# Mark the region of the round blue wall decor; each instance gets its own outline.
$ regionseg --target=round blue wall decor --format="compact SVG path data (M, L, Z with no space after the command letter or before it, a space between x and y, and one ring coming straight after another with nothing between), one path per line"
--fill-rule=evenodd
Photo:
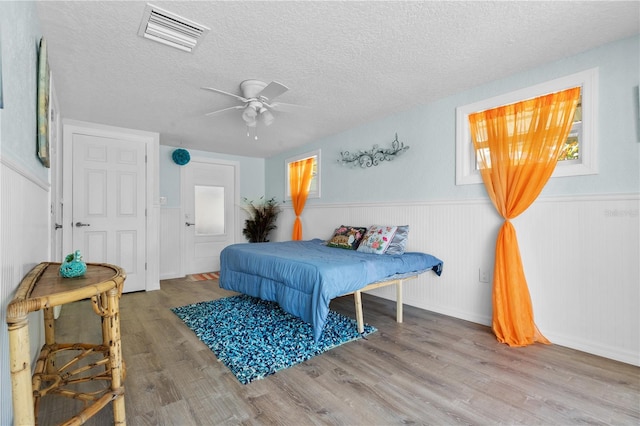
M177 149L173 151L172 156L174 162L179 165L186 165L190 160L190 155L188 151L184 149Z

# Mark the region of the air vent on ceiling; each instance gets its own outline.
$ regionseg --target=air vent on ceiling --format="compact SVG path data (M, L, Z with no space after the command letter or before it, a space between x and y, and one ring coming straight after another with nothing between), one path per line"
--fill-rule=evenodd
M147 3L143 16L142 21L139 28L138 35L154 41L168 45L187 52L193 52L201 38L205 36L210 29L203 25L199 24L153 5Z

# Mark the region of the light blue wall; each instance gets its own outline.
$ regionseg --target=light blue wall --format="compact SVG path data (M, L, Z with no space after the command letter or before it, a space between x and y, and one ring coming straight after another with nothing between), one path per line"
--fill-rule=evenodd
M0 157L3 163L2 168L6 168L5 163L19 169L22 173L46 184L49 180L48 169L44 168L36 157L36 85L38 44L41 36L39 22L34 2L0 2L0 59L2 63L3 107L0 111ZM49 234L45 226L48 215L46 208L40 217L43 221L29 224L31 229L23 234L28 237L36 234L37 238L23 238L18 241L12 241L11 247L1 246L0 250L3 281L0 284L0 320L2 324L0 334L0 349L2 353L0 367L0 424L11 424L13 416L8 348L8 334L4 321L6 317L6 308L19 282L7 278L29 271L35 264L33 258L38 258L49 249L43 246L43 241L48 241ZM10 205L17 211L35 206L47 205L47 191L42 191L39 199L24 195L21 205ZM37 348L42 344L40 334L35 331L41 322L35 322L41 318L34 318L30 321L31 343L32 354L36 354ZM11 215L6 213L8 209L4 208L0 210L3 229L21 229L22 224L10 221ZM4 185L3 185L0 203L8 203ZM42 228L47 232L39 232Z
M37 65L38 46L41 35L35 2L0 2L0 35L2 54L2 73L4 109L0 109L0 153L4 160L11 162L44 182L48 182L49 170L43 167L36 154Z
M309 204L320 203L440 200L455 200L486 197L483 184L455 186L455 115L457 107L595 67L599 67L598 175L556 178L550 180L543 192L545 196L587 194L635 193L640 192L640 135L638 113L639 58L640 38L636 36L572 57L430 103L317 141L302 148L266 160L266 195L280 198L284 195L285 159L297 154L321 148L322 199L308 199ZM395 161L366 169L351 169L337 164L340 151L368 150L375 144L389 147L397 132L400 141L411 147L406 153Z
M263 159L229 155L195 150L189 150L191 157L199 157L238 162L240 171L240 187L239 191L240 197L245 197L249 199L255 199L264 195L265 186L264 179L265 160ZM160 197L167 197L167 203L164 207L180 207L181 200L180 195L181 182L180 181L180 166L174 163L172 159L172 154L176 147L161 145L159 151L159 168L160 178L159 187Z

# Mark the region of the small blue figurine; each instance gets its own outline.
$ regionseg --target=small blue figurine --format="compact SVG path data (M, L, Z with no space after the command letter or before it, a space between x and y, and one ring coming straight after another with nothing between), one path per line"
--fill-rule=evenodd
M67 278L79 277L85 274L87 268L86 263L82 260L82 256L79 250L76 250L75 252L66 256L65 260L60 267L60 276Z

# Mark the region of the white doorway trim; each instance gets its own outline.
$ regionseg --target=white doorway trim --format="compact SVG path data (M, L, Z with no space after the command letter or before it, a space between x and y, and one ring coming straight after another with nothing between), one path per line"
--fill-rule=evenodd
M73 134L80 134L143 141L146 146L147 156L146 179L146 262L147 268L145 290L147 291L160 289L159 274L159 225L160 221L159 190L159 133L115 127L87 122L63 119L63 196L61 200L63 207L63 253L70 253L74 250L72 246L72 183L73 179L72 154L72 148Z
M233 236L233 240L237 242L237 235L239 215L240 167L239 162L235 161L224 160L204 157L191 157L191 163L196 162L223 165L227 165L234 168L234 190L233 199L234 204L233 208L234 222L235 229L230 230L230 234ZM185 205L186 177L186 171L183 166L180 171L181 193L181 198L180 219L179 226L181 227L180 236L181 257L180 266L180 276L186 276L186 270L186 235L185 216L187 212L187 208Z
M62 152L62 124L59 109L59 105L55 89L53 78L51 78L50 83L49 137L50 143L50 180L51 184L49 193L50 195L50 220L49 227L51 237L49 259L54 262L61 262L63 249L62 242L62 228L58 227L62 225ZM59 312L60 308L58 305L56 312Z

